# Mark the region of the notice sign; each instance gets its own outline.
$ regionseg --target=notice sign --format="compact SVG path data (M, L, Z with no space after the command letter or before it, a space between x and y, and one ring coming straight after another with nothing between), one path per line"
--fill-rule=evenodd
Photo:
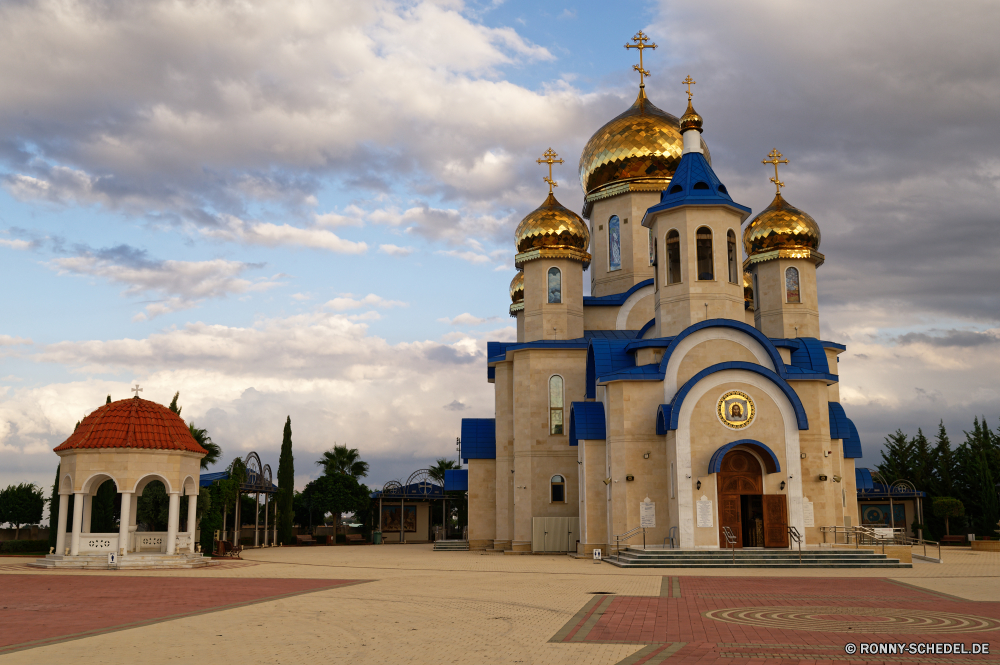
M651 528L655 527L655 503L651 502L647 496L644 501L640 502L640 527L645 528Z
M808 501L803 501L802 505L803 507L803 525L806 527L814 527L814 507L812 502Z
M707 498L707 496L702 495L701 499L696 502L697 527L714 527L712 501Z
M600 549L594 549L593 552L593 558L596 560L601 560L602 558L602 550Z

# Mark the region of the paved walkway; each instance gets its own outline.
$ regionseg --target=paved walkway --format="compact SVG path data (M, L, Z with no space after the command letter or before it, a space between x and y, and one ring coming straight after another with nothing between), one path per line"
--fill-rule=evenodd
M656 663L847 662L846 643L991 642L989 656L854 656L848 662L962 663L1000 662L1000 554L947 550L944 564L914 563L913 569L886 570L630 570L564 556L509 556L471 552L433 552L429 545L284 548L251 551L244 556L256 565L234 565L202 570L139 572L34 571L8 561L0 569L0 648L19 649L0 656L0 665L45 662L103 663L135 658L145 663L192 661L216 654L228 661L250 663L299 663L309 660L367 663L538 663L652 665ZM118 597L137 599L116 608Z

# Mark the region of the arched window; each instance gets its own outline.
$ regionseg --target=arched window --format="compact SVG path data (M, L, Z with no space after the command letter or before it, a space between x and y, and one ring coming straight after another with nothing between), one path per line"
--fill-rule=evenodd
M734 231L730 229L727 234L728 261L729 269L729 281L734 284L738 283L737 253L736 238Z
M551 502L555 503L558 502L565 502L565 480L563 476L559 475L553 475L550 482L551 492Z
M666 236L667 272L667 278L666 280L668 284L676 284L681 282L680 250L679 235L677 230L670 230Z
M696 233L696 241L697 263L698 280L714 280L714 273L712 249L712 231L707 227L700 227Z
M617 216L612 216L608 223L608 227L609 241L608 245L609 251L609 271L621 270L621 250L620 221Z
M562 435L564 430L563 425L563 378L558 375L554 375L550 377L549 386L550 427L550 434L555 435Z
M648 239L649 261L649 266L654 266L656 261L655 250L655 242L652 227L648 231Z
M800 292L799 273L796 267L788 267L785 272L786 302L791 303L800 303Z
M752 281L753 295L754 307L757 312L760 308L760 300L759 295L758 280L756 270L752 275Z
M548 303L561 303L561 271L557 268L553 267L548 270L547 277Z

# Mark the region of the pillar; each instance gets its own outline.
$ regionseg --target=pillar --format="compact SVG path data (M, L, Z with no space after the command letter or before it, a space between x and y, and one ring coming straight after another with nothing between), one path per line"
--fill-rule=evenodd
M69 502L69 493L59 492L59 509L57 525L57 536L55 549L55 553L61 556L65 553L65 546L67 525Z
M73 523L70 556L75 556L79 554L80 538L84 511L83 507L85 493L76 491L73 495Z
M196 549L195 543L196 527L196 515L198 494L188 494L188 501L187 530L191 539L189 549L190 553L194 553Z
M93 496L90 494L86 494L81 496L83 500L82 533L91 533L91 516L93 500Z
M269 499L269 493L265 493L264 518L263 541L263 546L266 547L268 546L268 521Z
M179 502L180 492L170 492L169 499L167 540L166 555L174 555L176 551L176 540L178 531L179 511Z
M132 492L121 492L121 508L118 549L121 555L127 554L128 548L128 540L130 532L131 511L132 501Z

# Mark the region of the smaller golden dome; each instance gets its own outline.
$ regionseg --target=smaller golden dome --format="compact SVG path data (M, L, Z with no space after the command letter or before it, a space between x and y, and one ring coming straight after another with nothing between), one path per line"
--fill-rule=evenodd
M523 302L524 298L524 275L523 271L518 271L514 278L512 280L510 284L509 290L512 303L516 303Z
M542 256L539 252L563 258L574 258L583 262L586 268L590 262L590 256L587 252L590 242L590 232L585 222L576 214L562 206L550 192L544 204L527 215L519 224L515 232L515 239L518 255L515 259L515 266L520 267L524 261Z
M702 133L703 118L694 110L690 99L689 100L688 106L680 121L680 129L682 134L692 128Z
M811 216L787 203L779 192L769 206L752 220L743 233L744 250L747 258L775 251L789 251L800 254L803 259L814 255L822 261L822 255L818 253L821 239L820 227Z

